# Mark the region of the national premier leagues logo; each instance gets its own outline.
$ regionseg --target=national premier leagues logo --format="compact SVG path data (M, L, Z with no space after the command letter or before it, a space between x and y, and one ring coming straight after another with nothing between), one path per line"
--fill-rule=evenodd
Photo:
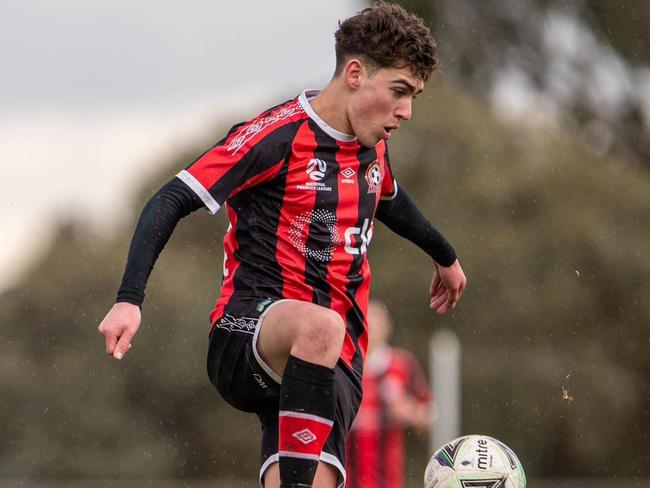
M314 181L321 181L324 177L327 170L327 164L324 160L313 158L308 162L306 171L310 178Z
M296 189L303 191L315 191L319 192L323 191L330 192L334 189L332 187L322 181L326 177L328 169L328 163L321 159L313 158L309 160L306 166L305 171L309 179L303 183L296 184Z

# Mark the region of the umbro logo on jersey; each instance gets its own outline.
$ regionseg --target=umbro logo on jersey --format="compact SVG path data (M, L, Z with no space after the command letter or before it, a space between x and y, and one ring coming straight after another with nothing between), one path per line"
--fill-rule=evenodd
M355 176L356 172L354 169L350 168L346 168L345 170L341 171L341 173L340 174L344 177L341 181L342 183L351 184L355 183L355 180L352 179L353 176Z

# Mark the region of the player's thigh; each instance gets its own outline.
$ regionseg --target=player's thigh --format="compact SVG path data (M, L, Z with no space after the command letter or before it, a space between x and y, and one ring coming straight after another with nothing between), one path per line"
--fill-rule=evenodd
M333 466L329 464L323 462L319 462L314 481L313 486L315 488L334 488L337 486L338 478L338 470Z
M265 312L260 320L259 330L256 340L257 351L265 363L276 373L281 377L288 358L293 348L300 340L308 342L309 337L305 338L309 330L329 324L333 327L340 327L344 331L344 324L342 319L337 313L330 309L313 303L290 299L285 299L272 304Z
M263 307L268 300L257 301L232 301L224 315L215 321L210 334L207 358L207 369L210 380L224 399L234 407L247 412L261 413L270 409L276 412L280 391L280 377L274 375L270 369L261 361L255 350L254 344L255 334L258 329Z
M338 481L338 470L333 466L323 462L319 462L315 477L313 484L313 488L336 488ZM279 467L278 461L269 467L264 474L264 488L279 488L280 484Z

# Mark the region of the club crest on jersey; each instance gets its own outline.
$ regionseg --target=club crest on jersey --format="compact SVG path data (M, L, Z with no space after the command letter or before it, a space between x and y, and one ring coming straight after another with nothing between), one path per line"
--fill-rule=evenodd
M383 171L382 167L376 159L367 169L365 174L365 178L368 185L368 193L379 193L383 179Z

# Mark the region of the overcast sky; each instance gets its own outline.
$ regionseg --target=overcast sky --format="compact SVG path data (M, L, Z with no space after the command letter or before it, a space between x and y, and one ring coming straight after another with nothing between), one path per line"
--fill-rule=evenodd
M232 124L306 88L323 87L334 69L333 35L338 22L366 6L363 0L306 1L302 0L177 1L159 0L114 0L107 2L72 0L0 0L0 163L4 182L0 198L0 270L0 291L49 237L52 222L60 215L73 212L99 229L111 227L129 207L134 193L165 155L208 135L220 119Z

